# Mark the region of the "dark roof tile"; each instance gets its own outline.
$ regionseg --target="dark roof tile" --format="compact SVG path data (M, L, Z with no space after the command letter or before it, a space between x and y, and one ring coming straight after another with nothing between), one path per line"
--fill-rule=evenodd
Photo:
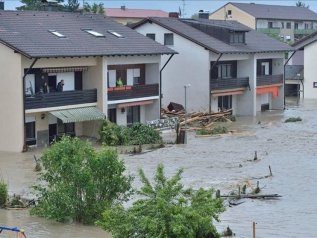
M79 56L100 56L123 55L138 55L161 54L172 54L176 52L171 49L156 42L119 23L115 22L109 18L102 15L92 14L85 14L58 12L24 11L0 11L0 42L14 49L27 57L56 57ZM81 29L91 29L96 31L105 35L105 37L94 37ZM55 30L64 35L67 38L59 38L48 31ZM124 36L124 38L118 38L106 31L109 30L113 30Z

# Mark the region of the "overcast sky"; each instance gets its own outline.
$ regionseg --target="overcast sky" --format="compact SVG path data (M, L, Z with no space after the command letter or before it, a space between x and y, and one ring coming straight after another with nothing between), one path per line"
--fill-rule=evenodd
M159 0L161 1L153 0L144 0L140 1L134 0L102 0L104 1L96 0L78 0L82 5L83 1L90 3L99 2L103 2L105 7L117 8L124 5L128 8L154 9L160 9L169 12L173 11L177 11L185 9L185 17L191 17L195 13L201 10L212 12L228 2L223 0L203 0L205 1L197 0ZM294 6L297 1L287 1L289 0L281 1L263 1L259 0L239 1L234 1L234 0L230 2L243 2L247 3L252 2L257 3L277 5L289 5ZM20 6L21 4L20 0L0 0L5 2L5 10L15 10L15 7ZM317 12L317 0L303 0L303 2L309 5L311 10ZM63 1L67 3L67 0Z

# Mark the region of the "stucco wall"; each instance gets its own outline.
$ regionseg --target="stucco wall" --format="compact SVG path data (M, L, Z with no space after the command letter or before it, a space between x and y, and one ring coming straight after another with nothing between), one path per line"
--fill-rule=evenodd
M0 77L1 81L0 94L0 109L1 113L0 122L0 151L8 151L21 152L23 148L24 134L24 127L23 104L23 93L21 57L20 54L14 53L14 51L5 46L0 43Z
M226 20L226 12L227 14L228 10L231 10L231 17L228 17L227 20L235 20L241 22L241 23L254 29L255 29L255 18L249 14L243 11L229 3L211 14L208 19Z
M166 107L171 102L175 102L184 105L185 100L184 85L187 84L191 84L191 87L187 89L187 111L205 111L209 110L209 63L209 51L174 33L174 46L168 46L179 53L173 57L163 71L162 76L162 91L163 95L162 102L162 107ZM155 24L151 24L147 23L136 29L139 32L144 35L148 33L156 33L156 41L162 44L164 43L164 33L172 33L172 32ZM169 56L162 56L161 67L168 60Z
M317 69L316 65L317 59L317 43L313 43L305 47L304 54L304 97L307 98L317 98L317 88L313 88L313 83L316 82L317 84Z

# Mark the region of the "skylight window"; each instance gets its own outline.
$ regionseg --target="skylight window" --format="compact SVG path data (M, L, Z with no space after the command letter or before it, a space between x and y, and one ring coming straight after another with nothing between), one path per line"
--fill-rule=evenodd
M96 37L105 37L103 34L93 30L89 29L83 29L84 31Z
M125 37L120 34L112 30L108 30L109 33L119 38L123 38Z
M49 30L49 32L56 36L60 38L66 38L66 36L55 30Z

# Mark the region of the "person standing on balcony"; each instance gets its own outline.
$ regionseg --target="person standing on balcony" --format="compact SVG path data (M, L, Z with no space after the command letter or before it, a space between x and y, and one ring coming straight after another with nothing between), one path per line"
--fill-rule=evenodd
M63 92L64 80L61 80L57 85L56 91L59 92Z

